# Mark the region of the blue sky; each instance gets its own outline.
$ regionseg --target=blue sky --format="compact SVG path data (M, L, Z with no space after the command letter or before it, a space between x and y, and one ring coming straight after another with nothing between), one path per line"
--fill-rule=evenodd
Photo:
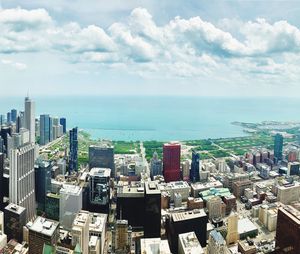
M28 91L33 95L166 95L233 96L300 96L300 20L299 16L300 6L298 1L236 1L202 1L196 0L177 1L171 0L157 1L91 0L87 1L53 0L49 1L41 0L18 1L14 0L0 0L0 85L1 95L24 95Z

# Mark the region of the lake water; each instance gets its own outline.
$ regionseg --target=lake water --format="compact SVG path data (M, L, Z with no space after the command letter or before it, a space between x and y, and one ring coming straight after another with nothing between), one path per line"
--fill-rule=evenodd
M300 121L300 100L295 98L220 98L214 97L210 98L206 97L34 97L36 104L36 114L48 113L54 116L63 117L67 117L67 127L70 128L76 126L89 132L96 138L103 138L117 140L161 140L165 141L174 140L186 140L208 138L230 137L241 136L245 135L240 127L230 124L234 121L257 122L266 120L289 121ZM12 108L23 109L23 98L6 98L0 97L0 113L4 114Z

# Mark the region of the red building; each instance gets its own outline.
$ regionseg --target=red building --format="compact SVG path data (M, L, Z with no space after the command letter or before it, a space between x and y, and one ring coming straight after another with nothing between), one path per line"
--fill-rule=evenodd
M282 208L279 208L278 213L276 235L275 240L276 238L275 254L299 254L300 248L300 216L299 211L294 208L290 206L286 206Z
M181 180L180 179L180 166L181 148L180 144L164 144L163 149L163 174L166 182L175 181Z

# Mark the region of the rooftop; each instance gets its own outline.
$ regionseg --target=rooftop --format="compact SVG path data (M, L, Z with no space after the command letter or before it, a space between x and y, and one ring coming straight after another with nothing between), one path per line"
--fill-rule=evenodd
M141 244L141 253L146 254L158 254L156 253L165 254L171 254L170 248L169 247L168 240L162 240L159 238L143 238L140 240Z
M248 232L257 230L257 227L247 218L243 218L238 221L238 233L241 234Z
M4 208L9 211L20 215L21 214L26 210L24 207L16 205L17 204L10 203L9 205Z
M111 169L109 168L92 168L90 171L90 176L105 177L110 177L111 173Z
M46 219L42 217L37 217L35 221L33 223L31 222L27 223L27 225L26 225L30 231L34 231L48 236L52 236L57 228L59 227L59 222L52 220Z
M216 231L217 230L212 230L210 233L211 237L213 238L216 243L220 244L220 245L225 243L225 241L223 237L220 232Z
M76 185L67 184L63 184L62 188L60 190L60 194L67 194L80 195L82 191L82 188L80 186Z
M195 233L196 232L189 232L187 233L179 234L179 240L181 243L181 245L185 251L185 253L196 254L204 254L204 252L199 242Z
M176 213L172 214L172 217L174 222L177 222L185 220L193 219L202 217L207 216L203 209L195 209L195 210L183 212Z

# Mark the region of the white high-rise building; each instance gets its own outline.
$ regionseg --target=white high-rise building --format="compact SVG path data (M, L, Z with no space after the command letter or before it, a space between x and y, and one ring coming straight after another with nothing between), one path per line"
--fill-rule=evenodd
M29 131L29 139L30 143L35 143L35 102L33 101L28 97L26 97L25 100L25 129L26 127Z
M31 143L16 149L12 149L10 153L10 166L9 189L9 198L10 202L26 208L27 214L27 222L35 217L35 211L36 207L35 202L35 177L34 172L35 144Z

